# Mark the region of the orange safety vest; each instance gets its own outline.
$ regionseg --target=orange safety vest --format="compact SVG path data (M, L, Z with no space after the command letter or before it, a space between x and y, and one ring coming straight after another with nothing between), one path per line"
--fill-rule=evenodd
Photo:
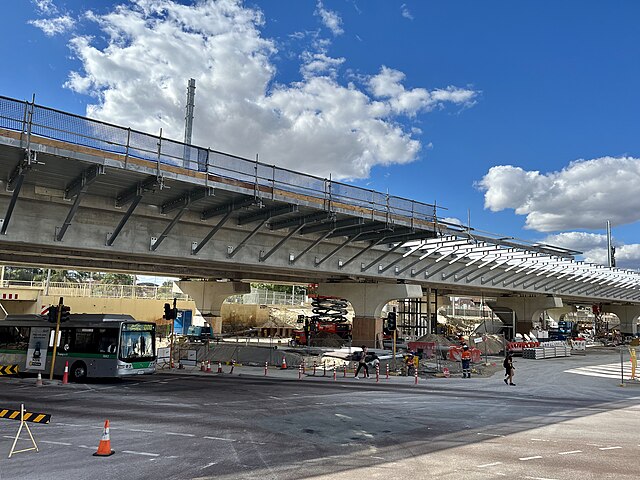
M461 355L461 359L464 360L471 360L471 352L468 350L463 350L462 354Z

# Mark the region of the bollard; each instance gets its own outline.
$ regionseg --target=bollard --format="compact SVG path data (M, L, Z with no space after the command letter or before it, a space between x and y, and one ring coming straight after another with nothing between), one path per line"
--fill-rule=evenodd
M229 373L232 374L233 374L235 365L235 361L236 360L232 359L231 364L231 368Z
M379 364L376 364L376 383L380 382L379 381Z
M218 362L217 373L223 373L222 366L221 362L220 361Z
M323 377L326 376L326 361L323 361Z
M268 372L268 362L265 362L264 372L264 376L267 376Z
M333 373L333 380L336 381L337 379L337 370L334 366Z
M306 368L304 359L303 359L301 364L302 368L302 373L305 374L306 374Z
M304 370L303 368L303 364L300 364L298 371L299 376L299 380L302 380Z
M43 385L43 383L41 373L38 373L36 382L36 386L38 387L42 387Z
M418 383L418 372L417 367L414 371L415 382L414 383L416 386Z
M203 360L201 363L201 369L199 369L203 372L207 371L206 370L205 362Z
M343 373L344 378L348 377L347 376L347 366L348 365L344 364Z
M68 384L68 378L69 368L68 361L66 361L65 364L64 372L62 380L62 383L63 385Z
M210 365L210 360L207 360L206 371L206 373L212 373L211 364Z
M389 379L389 365L387 362L386 367L386 379Z
M313 363L313 376L317 375L316 374L316 369L317 365L315 360Z

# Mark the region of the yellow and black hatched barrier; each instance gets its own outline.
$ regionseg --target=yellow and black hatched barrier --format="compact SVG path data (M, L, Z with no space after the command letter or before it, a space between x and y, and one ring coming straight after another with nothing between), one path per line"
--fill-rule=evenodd
M24 410L24 405L22 404L20 410L6 409L0 407L0 418L16 420L20 421L20 425L9 454L9 459L14 453L18 453L33 450L39 451L37 445L27 422L48 424L51 418L51 414L42 413L28 412ZM22 431L23 427L27 430L28 434L33 446L25 449L15 450L16 445Z
M9 375L17 375L19 372L19 366L17 365L0 365L0 376Z

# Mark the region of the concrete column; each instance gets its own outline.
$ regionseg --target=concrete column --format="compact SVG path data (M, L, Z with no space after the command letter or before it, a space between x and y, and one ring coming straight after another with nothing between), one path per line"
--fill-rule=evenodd
M533 325L533 322L538 320L540 314L545 310L553 309L563 307L562 299L558 297L498 297L495 302L487 302L487 304L502 321L507 325L511 325L512 317L509 312L514 312L516 324L514 333L528 334Z
M211 326L214 333L221 333L222 327L222 323L220 311L224 300L230 296L241 294L250 293L250 284L242 282L220 282L219 281L180 281L175 283L178 289L183 293L187 294L194 300L197 309L203 317Z
M365 345L371 347L376 347L376 340L382 338L383 324L381 316L383 307L391 300L410 298L422 298L422 287L418 285L397 284L349 283L318 284L318 294L322 296L330 296L345 299L350 302L355 312L353 323L352 337L354 345Z
M615 314L620 319L620 330L623 335L636 335L638 319L640 316L640 306L636 305L603 305L603 311L609 313Z

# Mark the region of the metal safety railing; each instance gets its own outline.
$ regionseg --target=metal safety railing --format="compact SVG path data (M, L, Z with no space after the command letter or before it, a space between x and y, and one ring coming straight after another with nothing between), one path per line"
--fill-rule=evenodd
M242 182L257 195L264 198L266 194L260 190L268 187L273 197L276 191L305 195L321 201L329 211L336 204L342 203L366 209L366 214L377 219L405 218L413 227L414 221L435 222L437 206L379 192L270 165L210 149L186 144L163 137L161 129L158 136L64 112L25 101L0 96L0 128L20 132L24 145L28 145L32 137L43 137L114 154L120 157L125 165L132 158L156 162L159 174L162 165L170 165Z
M173 292L173 285L156 286L144 285L127 285L92 283L49 282L47 286L47 281L29 281L3 280L0 284L1 288L24 288L41 289L47 295L55 296L72 297L113 298L128 298L149 299L166 300L175 298L179 300L188 300L189 296L183 293L179 293Z

